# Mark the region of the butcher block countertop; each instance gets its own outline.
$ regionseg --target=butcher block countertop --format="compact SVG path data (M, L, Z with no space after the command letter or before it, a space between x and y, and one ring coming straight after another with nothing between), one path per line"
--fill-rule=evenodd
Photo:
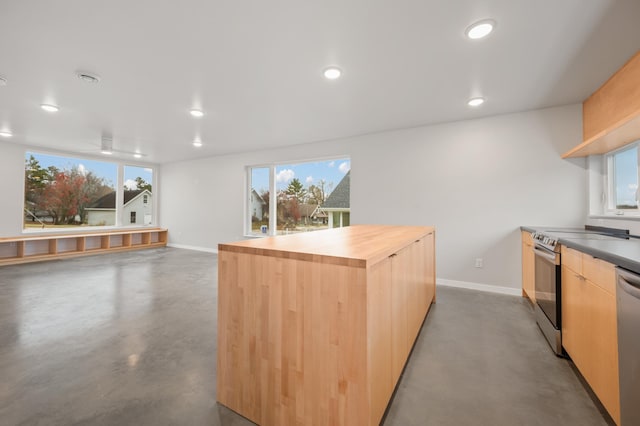
M331 229L320 232L310 232L255 239L225 244L219 244L219 250L232 252L252 254L275 257L364 268L374 264L387 257L406 246L409 241L418 239L433 232L435 228L428 226L359 225L353 225L348 227Z

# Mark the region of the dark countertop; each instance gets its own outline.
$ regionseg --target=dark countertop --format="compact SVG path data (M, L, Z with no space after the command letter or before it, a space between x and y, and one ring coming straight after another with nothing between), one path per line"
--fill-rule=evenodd
M636 238L622 239L614 238L603 240L596 240L585 238L581 238L580 233L575 231L584 231L584 228L565 228L534 226L521 226L521 231L534 232L543 232L553 237L554 232L560 233L565 232L576 232L575 236L568 237L559 237L557 242L567 247L572 248L636 273L640 274L640 239Z

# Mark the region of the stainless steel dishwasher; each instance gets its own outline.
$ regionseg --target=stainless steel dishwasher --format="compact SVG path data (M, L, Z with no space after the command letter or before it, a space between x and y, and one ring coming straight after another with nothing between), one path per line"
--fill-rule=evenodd
M640 299L640 275L616 267L617 273L617 284L616 288L617 300L618 342L619 375L620 391L621 426L640 425Z

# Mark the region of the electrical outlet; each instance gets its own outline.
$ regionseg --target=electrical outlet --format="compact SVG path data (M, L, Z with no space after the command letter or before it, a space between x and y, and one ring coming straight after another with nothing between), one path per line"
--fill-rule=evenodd
M478 268L483 268L483 259L481 258L476 258L475 263L475 267Z

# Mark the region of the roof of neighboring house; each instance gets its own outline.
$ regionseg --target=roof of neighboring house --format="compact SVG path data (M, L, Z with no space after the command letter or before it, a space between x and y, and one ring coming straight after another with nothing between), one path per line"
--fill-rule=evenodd
M262 204L266 204L266 203L260 194L254 189L252 189L252 193L254 193L257 198Z
M101 209L115 209L116 197L116 191L109 193L95 201L94 203L90 205L90 208ZM147 190L124 190L124 203L125 205L144 192L150 195L152 194Z
M336 187L327 198L325 202L322 206L323 209L350 209L350 170L338 184Z
M304 217L308 217L312 215L317 208L317 204L308 204L304 203L306 204L300 204L299 207L299 211L301 216Z

